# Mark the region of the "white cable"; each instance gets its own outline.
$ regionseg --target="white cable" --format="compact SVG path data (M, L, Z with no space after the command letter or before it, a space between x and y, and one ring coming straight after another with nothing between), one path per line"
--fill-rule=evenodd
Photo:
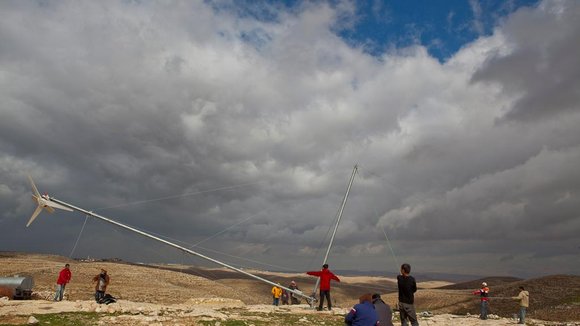
M186 194L168 196L151 199L143 200L132 202L120 204L112 206L104 207L96 209L94 210L102 210L123 207L128 206L159 201L189 196L218 191L224 190L228 190L247 186L262 183L266 181L260 181L256 182L218 188L208 190L204 190L190 193L184 193Z
M70 257L71 259L74 252L75 251L80 239L82 233L89 217L87 214L86 217L81 229L74 245L69 255L69 259Z

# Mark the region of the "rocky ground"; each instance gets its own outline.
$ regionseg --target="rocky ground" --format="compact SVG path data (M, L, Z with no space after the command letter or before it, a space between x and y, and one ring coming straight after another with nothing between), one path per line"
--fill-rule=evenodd
M92 301L84 300L55 302L40 300L24 301L0 300L0 324L18 325L36 321L40 324L49 325L158 325L213 325L217 326L234 325L322 325L333 326L344 325L343 317L349 310L344 308L337 308L332 311L319 312L306 305L299 305L275 307L271 305L246 305L238 300L214 298L197 298L178 304L159 304L127 301L121 300L109 305L99 305ZM516 325L516 320L494 316L483 322L475 316L460 316L448 314L436 314L432 316L420 316L420 325L470 326L481 325L495 326L502 325ZM529 320L527 325L580 325L580 323L566 323Z
M0 325L22 325L30 322L45 325L209 325L217 326L314 325L336 326L343 325L343 317L361 294L367 292L381 292L386 301L394 307L396 300L393 279L372 277L341 277L342 282L333 289L335 308L331 311L318 312L306 304L276 307L270 305L269 285L237 276L223 269L203 270L204 277L191 274L188 266L144 266L115 262L79 262L56 256L0 253L0 276L29 274L35 278L34 300L16 300L0 299ZM458 305L476 307L477 303L468 290L443 290L434 288L446 284L439 282L419 283L420 290L417 296L417 308L421 315L421 325L506 325L515 324L514 319L492 316L489 320L481 321L473 314L454 315L449 313ZM108 305L98 305L92 300L93 290L91 279L101 268L106 268L111 276L111 282L108 292L118 298L118 302ZM67 287L64 302L51 302L56 276L65 263L71 264L73 279ZM311 288L314 279L301 274L262 273L264 277L283 284L295 279L305 289ZM528 325L580 325L579 321L544 321L530 318Z

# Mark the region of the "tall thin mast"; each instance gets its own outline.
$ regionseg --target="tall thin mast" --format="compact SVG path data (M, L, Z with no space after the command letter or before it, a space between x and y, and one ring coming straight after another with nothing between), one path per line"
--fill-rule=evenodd
M225 267L271 285L280 287L281 288L296 295L306 298L307 301L311 302L316 300L316 299L306 295L303 292L290 289L268 280L252 274L202 254L160 238L110 219L95 213L88 211L65 202L52 197L45 197L51 201L65 206L71 209L107 222L121 227L166 244L183 251L189 254L194 255L217 264Z
M324 258L323 265L327 263L327 260L338 228L348 197L354 178L358 168L358 165L355 165L351 176L348 185L347 190L344 196L335 226ZM317 290L320 282L320 278L318 278L316 282L312 292L312 296L315 296Z

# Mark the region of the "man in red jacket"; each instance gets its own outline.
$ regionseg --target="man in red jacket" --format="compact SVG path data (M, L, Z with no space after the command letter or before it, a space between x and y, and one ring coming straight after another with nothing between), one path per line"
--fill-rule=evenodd
M66 284L69 282L72 276L70 269L70 265L67 263L64 268L60 271L57 281L57 286L56 293L54 299L54 301L61 301L63 298L63 296L65 289Z
M321 311L324 304L324 297L326 297L328 304L328 308L329 312L332 308L332 305L330 295L330 281L333 280L340 282L339 278L330 271L328 269L328 264L324 264L321 271L311 271L306 273L309 275L316 276L320 277L320 299L319 306L316 310Z

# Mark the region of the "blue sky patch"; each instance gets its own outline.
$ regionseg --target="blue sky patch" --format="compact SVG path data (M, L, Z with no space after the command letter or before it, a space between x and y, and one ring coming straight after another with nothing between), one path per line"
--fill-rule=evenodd
M464 45L471 42L481 36L490 35L497 24L508 15L525 6L534 6L539 2L535 0L513 0L509 1L497 0L482 1L454 0L437 1L433 0L398 1L376 1L357 1L354 20L342 25L340 21L335 27L335 32L351 46L362 48L365 52L375 56L380 56L390 50L416 45L425 46L429 54L442 62L452 56ZM241 17L250 17L262 21L278 21L280 10L291 11L301 10L304 1L287 0L282 2L278 1L260 1L209 2L216 11L229 11ZM337 6L339 1L329 1L330 6Z

